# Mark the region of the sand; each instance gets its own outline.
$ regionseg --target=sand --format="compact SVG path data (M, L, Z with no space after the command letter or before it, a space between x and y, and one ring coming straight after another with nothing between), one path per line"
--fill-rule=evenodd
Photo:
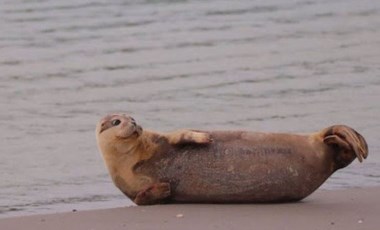
M380 225L380 188L355 188L357 189L337 190L331 191L319 190L301 202L278 204L230 204L226 205L204 204L186 204L145 206L120 208L64 213L16 217L0 219L0 229L8 230L19 229L37 230L52 229L62 230L67 229L154 229L260 229L345 229L378 229Z

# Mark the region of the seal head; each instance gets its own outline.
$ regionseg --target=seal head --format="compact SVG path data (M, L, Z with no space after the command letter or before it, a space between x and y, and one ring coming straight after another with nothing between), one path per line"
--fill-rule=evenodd
M136 141L141 135L143 131L141 126L137 125L136 121L131 117L125 114L112 114L104 117L98 122L96 130L96 135L98 144L100 149L111 150L111 152L115 152L126 153L133 146Z

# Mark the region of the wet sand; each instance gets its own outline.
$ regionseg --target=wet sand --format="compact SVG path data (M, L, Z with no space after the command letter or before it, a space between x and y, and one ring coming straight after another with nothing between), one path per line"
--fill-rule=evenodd
M366 188L329 191L319 190L303 201L298 203L270 204L217 205L207 204L163 205L119 208L88 211L77 211L69 213L52 214L0 219L0 229L26 229L34 230L55 229L59 230L68 229L155 229L251 229L334 229L356 230L361 229L376 229L380 224L379 214L380 210L380 187L375 188Z

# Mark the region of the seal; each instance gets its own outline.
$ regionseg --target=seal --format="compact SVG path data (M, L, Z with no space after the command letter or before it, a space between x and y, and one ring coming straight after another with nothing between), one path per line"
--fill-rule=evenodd
M183 130L167 133L159 133L142 129L133 118L125 114L111 114L101 119L97 125L96 132L97 143L114 184L128 197L139 205L146 205L164 203L232 203L288 202L301 200L313 192L330 176L337 170L347 166L356 158L361 162L368 156L368 147L364 137L350 127L343 125L334 125L315 133L305 134L271 133L240 131L211 131Z

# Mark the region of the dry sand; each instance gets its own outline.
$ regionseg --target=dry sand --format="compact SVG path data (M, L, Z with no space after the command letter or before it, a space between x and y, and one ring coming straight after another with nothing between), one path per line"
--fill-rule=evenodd
M229 205L197 204L144 206L87 211L81 211L66 213L39 215L0 219L0 229L8 230L19 229L39 230L48 229L55 229L59 230L68 229L155 229L259 229L343 229L379 229L380 223L380 188L359 188L353 189L329 191L319 190L303 201L296 203L274 204L247 204L239 205L235 204Z

